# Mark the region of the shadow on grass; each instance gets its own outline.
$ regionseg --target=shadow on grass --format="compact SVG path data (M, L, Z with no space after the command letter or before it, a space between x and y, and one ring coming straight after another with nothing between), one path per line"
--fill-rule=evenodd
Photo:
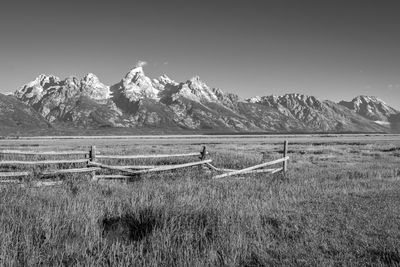
M101 223L102 235L107 240L112 242L117 241L121 241L127 243L134 241L139 241L143 239L147 236L151 234L154 228L160 224L161 220L161 214L157 211L148 208L139 211L138 214L125 214L120 216L108 218L104 218Z
M274 239L290 242L298 241L304 238L305 233L305 229L307 226L307 222L305 217L301 216L289 216L285 218L277 218L260 215L261 225L265 228L269 229Z
M368 249L364 255L362 255L366 258L370 259L371 262L376 263L382 263L388 266L399 266L400 264L400 252L381 250L383 249Z
M267 266L261 258L257 254L253 253L252 253L245 258L240 260L240 264L238 265L245 267L262 267Z
M156 229L160 231L174 231L174 240L178 243L185 243L186 232L199 233L203 234L194 238L206 242L211 242L216 238L217 220L217 215L215 211L211 210L198 211L184 210L172 210L167 212L161 209L147 208L143 208L134 213L127 213L119 216L104 218L100 221L100 226L102 233L102 237L109 242L116 242L131 243L143 240L151 236ZM181 229L177 231L172 229Z

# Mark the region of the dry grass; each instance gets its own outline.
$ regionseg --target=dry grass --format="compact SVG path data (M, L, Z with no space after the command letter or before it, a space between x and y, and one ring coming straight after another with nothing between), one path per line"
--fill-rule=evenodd
M210 180L211 175L196 168L188 170L146 176L140 181L127 184L116 183L100 184L88 182L85 176L61 176L57 178L67 180L62 186L39 188L11 186L0 187L0 266L30 265L151 266L316 266L342 265L349 266L382 265L400 265L400 189L399 142L336 144L331 142L314 145L310 142L289 145L289 172L286 178L281 175L249 175L217 181ZM215 164L220 167L239 168L259 163L261 159L261 152L267 151L267 158L279 158L282 145L278 143L269 143L261 146L244 142L228 145L221 142L207 145ZM138 146L125 143L121 145L110 144L103 140L97 149L108 154L160 153L200 150L199 143L180 146L143 144ZM82 148L86 143L65 144L58 140L57 147L42 144L25 148L29 149ZM173 161L132 161L128 163L156 163L165 164ZM17 145L6 143L0 149ZM113 163L124 164L125 160Z

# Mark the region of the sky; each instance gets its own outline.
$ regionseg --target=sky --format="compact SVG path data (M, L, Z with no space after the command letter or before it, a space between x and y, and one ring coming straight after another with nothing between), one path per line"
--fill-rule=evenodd
M374 95L400 110L400 1L380 0L331 0L279 0L273 1L263 0L231 1L219 0L210 1L170 0L110 1L96 0L40 1L2 0L0 6L0 92L4 93L16 90L42 73L55 75L63 78L73 75L81 77L90 72L96 74L103 83L110 85L117 83L139 60L146 61L145 71L148 77L155 78L164 74L177 81L185 81L197 75L211 87L216 87L228 92L235 93L244 98L259 95L294 93L312 95L322 100L349 100L358 95Z

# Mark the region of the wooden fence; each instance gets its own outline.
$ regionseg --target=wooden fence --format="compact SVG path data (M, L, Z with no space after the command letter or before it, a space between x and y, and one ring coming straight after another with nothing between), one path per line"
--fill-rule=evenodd
M174 170L184 168L203 165L213 171L222 173L213 177L214 179L218 179L240 174L263 173L273 173L282 172L286 173L288 159L287 152L288 142L284 141L283 158L272 161L266 162L253 166L238 170L219 168L211 164L212 159L206 159L208 153L205 146L200 152L175 154L137 155L105 155L98 153L95 146L92 146L89 151L61 151L39 152L11 150L0 150L0 154L18 155L47 156L63 156L67 155L80 156L85 157L81 159L41 160L34 161L22 160L6 160L0 161L0 166L39 165L69 164L86 163L86 167L78 168L60 169L48 171L44 171L38 174L42 178L48 176L53 176L59 174L90 173L94 181L101 179L132 179L137 178L141 175L151 173ZM103 159L111 160L130 159L151 159L176 158L179 157L198 157L199 160L191 162L185 163L165 165L141 165L119 166L104 164L100 162ZM17 172L0 172L0 181L11 178L18 178L36 175L30 171L19 171ZM115 171L123 174L103 175L95 173L103 169ZM278 164L281 163L283 167L264 169L264 167Z
M211 168L210 169L224 173L217 175L212 178L217 179L218 179L241 174L265 173L269 173L273 174L279 172L287 173L287 168L289 157L287 156L288 148L288 141L284 141L283 154L283 158L263 163L242 169L238 170L230 169L224 169L218 168L214 166L207 162L207 166ZM282 162L282 167L277 168L263 169L264 167L278 164Z

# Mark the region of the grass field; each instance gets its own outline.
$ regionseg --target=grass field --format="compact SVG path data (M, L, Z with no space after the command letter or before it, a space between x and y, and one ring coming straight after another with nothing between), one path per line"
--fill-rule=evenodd
M400 137L395 135L345 135L328 135L290 137L281 136L235 137L186 137L162 138L142 137L119 139L34 139L0 140L0 149L37 150L84 150L94 144L104 154L143 154L199 151L205 143L215 166L236 169L260 163L262 151L267 159L280 159L283 139L289 139L289 173L285 176L260 174L239 176L216 181L211 179L212 174L196 167L180 171L143 176L142 180L129 183L89 183L89 175L58 176L54 178L66 181L60 186L35 188L29 186L29 181L23 186L0 186L0 266L62 265L109 266L341 266L399 266L400 260ZM190 159L170 160L103 161L114 165L148 163L166 164L186 161ZM0 171L23 170L33 167L0 167ZM39 172L46 167L38 167L34 172ZM72 167L60 164L59 168ZM10 159L0 155L0 160Z

